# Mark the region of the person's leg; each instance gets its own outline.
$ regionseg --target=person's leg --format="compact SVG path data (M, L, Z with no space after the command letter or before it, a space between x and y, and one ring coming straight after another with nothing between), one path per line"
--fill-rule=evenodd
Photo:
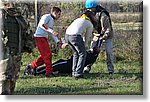
M42 57L40 56L39 58L35 59L32 63L27 65L25 71L24 70L24 75L36 75L36 68L44 64L44 61ZM40 43L40 40L37 38L35 38L36 43L37 47Z
M41 38L42 37L38 38L39 37L35 38L37 43L37 46L42 58L43 59L46 66L46 75L51 74L53 72L52 63L52 53L49 46L47 39L43 37Z
M113 58L112 49L113 49L112 45L113 47L112 40L113 39L107 39L105 42L105 46L107 59L107 67L110 74L113 74L114 72Z
M90 49L92 49L96 46L97 42L95 41L91 41Z
M76 72L76 68L78 59L78 54L74 46L71 42L72 42L74 38L72 38L72 36L66 34L65 37L65 39L68 44L72 50L73 52L73 56L72 60L73 58L72 63L72 76L75 76Z
M79 75L82 75L83 73L84 66L86 58L86 50L84 44L85 43L79 44L81 46L77 46L80 47L78 49L79 57L77 66L76 70ZM78 75L77 74L77 76L78 76Z
M71 63L72 59L70 62L70 59L64 60L65 59L61 59L57 61L52 64L53 70L55 72L67 74L69 73L70 75L72 72L72 61Z
M17 57L16 55L11 55L11 54L4 60L2 60L2 63L0 60L0 66L2 66L2 69L0 71L1 76L3 76L0 81L1 81L0 88L1 86L0 94L5 95L9 95L13 94L15 88L16 82L16 81L19 77L19 75L21 64L21 57L18 53Z
M81 36L77 35L79 36L72 36L70 39L71 44L74 46L74 52L75 50L73 61L74 61L78 62L75 64L77 65L73 67L75 67L75 71L74 76L77 77L75 76L79 76L83 75L83 70L85 62L86 56L86 49L84 43L84 42Z
M11 75L12 77L11 73L12 74L13 69L11 68L12 64L13 61L12 56L9 52L9 48L7 48L5 49L4 47L4 59L0 61L0 78L1 76L0 81L0 94L3 95L10 95L11 94L10 89L10 79L11 79L13 78L9 77Z
M10 87L9 80L7 80L7 77L9 73L8 70L11 64L10 62L12 62L10 60L12 59L10 58L11 56L10 57L8 56L5 58L4 56L4 59L0 61L0 78L1 76L0 81L0 95L9 95L10 93L10 89L9 85ZM4 55L5 56L5 52Z
M31 63L32 68L38 68L36 67L40 66L44 64L44 61L41 56L35 60Z
M78 59L79 55L78 57L78 53L73 44L69 43L69 45L73 52L73 56L72 65L72 76L75 76L77 74L76 70Z
M97 58L99 53L98 53L95 55L95 52L93 50L94 47L100 48L102 43L102 40L100 41L98 36L94 36L92 41L91 40L90 49L92 51L92 54L93 56L90 56L90 58L89 59L91 60L88 62L89 64L86 63L87 65L85 65L85 67L84 67L84 73L89 73L94 62L96 61ZM86 61L89 56L87 54ZM92 59L91 58L92 58ZM90 63L89 62L90 62ZM91 63L92 62L92 63Z
M18 54L17 56L13 56L13 68L12 66L13 72L12 73L13 77L11 81L10 79L10 90L11 94L13 94L15 89L16 83L17 79L18 80L21 66L21 61L22 57L20 53L20 55Z
M15 89L16 83L17 80L11 80L10 83L10 93L13 94Z
M95 53L95 50L91 51L87 51L86 50L87 54L84 67L84 71L82 72L86 73L89 73L93 64L95 63L98 56L99 55L99 51Z
M40 57L36 59L32 62L30 63L32 64L28 64L26 67L25 72L24 70L24 75L34 75L32 74L36 75L36 71L35 73L37 67L38 67L44 64L44 61L42 57L40 55ZM39 41L40 42L36 37L35 39L37 47L39 43L40 45Z
M55 72L67 74L71 74L72 72L72 61L71 63L72 59L65 60L63 59L59 59L59 60L55 62L52 64L53 72ZM41 67L37 67L35 73L36 75L45 74L46 70L46 66L39 66Z

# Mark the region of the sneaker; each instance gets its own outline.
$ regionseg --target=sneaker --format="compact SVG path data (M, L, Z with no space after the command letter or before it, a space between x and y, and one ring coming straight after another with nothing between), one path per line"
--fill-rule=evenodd
M113 72L109 72L109 75L113 75L114 73Z
M34 70L32 66L30 65L32 64L28 64L24 72L24 75L33 75L34 74Z
M89 73L91 69L91 66L88 66L84 67L83 73Z
M50 74L46 74L46 77L51 78L52 77L56 77L55 74L51 73Z
M109 72L109 78L112 79L113 77L114 72L113 74L113 72Z

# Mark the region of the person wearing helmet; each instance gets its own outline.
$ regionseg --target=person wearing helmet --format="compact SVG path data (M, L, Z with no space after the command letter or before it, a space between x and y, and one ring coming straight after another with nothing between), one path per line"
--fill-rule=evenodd
M108 11L100 5L99 4L98 0L86 0L85 8L90 11L94 12L97 20L97 24L95 28L100 36L100 39L104 41L103 44L105 46L107 59L107 66L109 74L112 75L114 72L113 58L112 49L113 43L112 45L113 31L111 21L111 19ZM94 38L92 42L91 43L91 47L92 49L95 45L96 40L94 35L93 39ZM89 69L91 69L91 65L87 67L89 67ZM91 70L86 71L88 72Z
M86 0L86 6L85 4L86 9L94 12L96 11L96 7L98 6L98 1L96 0Z

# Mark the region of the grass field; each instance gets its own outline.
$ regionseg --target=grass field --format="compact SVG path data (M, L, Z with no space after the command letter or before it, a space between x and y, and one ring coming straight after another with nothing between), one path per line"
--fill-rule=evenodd
M23 64L21 68L20 78L17 81L15 92L14 94L19 95L142 95L143 93L143 73L142 52L142 27L143 27L141 22L129 22L127 23L113 23L114 32L114 47L113 51L116 58L116 60L114 64L115 68L115 72L113 76L109 76L107 73L106 63L106 59L103 52L102 52L97 60L92 67L92 69L90 73L85 75L85 78L83 79L76 80L69 75L64 75L58 74L57 77L53 78L47 78L43 75L39 76L25 76L24 77L23 72L27 64L31 62L38 57L38 53L36 49L35 52L31 54L24 53L23 56L22 60ZM70 56L70 51L66 50L64 51L63 49L63 53L55 56L53 56L53 62L61 58L64 58L64 55ZM63 30L58 27L57 30L61 32L62 34Z
M47 78L43 75L39 76L24 76L23 73L25 66L38 56L38 55L37 51L33 54L24 54L22 59L23 63L21 70L20 77L17 81L15 92L14 94L17 95L142 95L143 93L143 75L142 66L139 62L135 62L131 63L132 62L117 62L113 65L115 65L115 73L112 77L107 74L107 70L105 62L101 61L100 63L99 59L92 67L92 69L90 73L85 75L85 78L76 80L69 75L59 74L54 78ZM61 56L53 56L53 61L57 60Z

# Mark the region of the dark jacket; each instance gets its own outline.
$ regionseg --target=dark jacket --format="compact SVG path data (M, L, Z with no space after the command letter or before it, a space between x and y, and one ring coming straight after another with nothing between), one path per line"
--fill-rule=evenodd
M101 34L102 37L103 35L104 39L113 38L113 31L111 19L108 11L99 5L96 7L96 11L95 14L96 12L97 23L96 30L97 30L99 34Z

